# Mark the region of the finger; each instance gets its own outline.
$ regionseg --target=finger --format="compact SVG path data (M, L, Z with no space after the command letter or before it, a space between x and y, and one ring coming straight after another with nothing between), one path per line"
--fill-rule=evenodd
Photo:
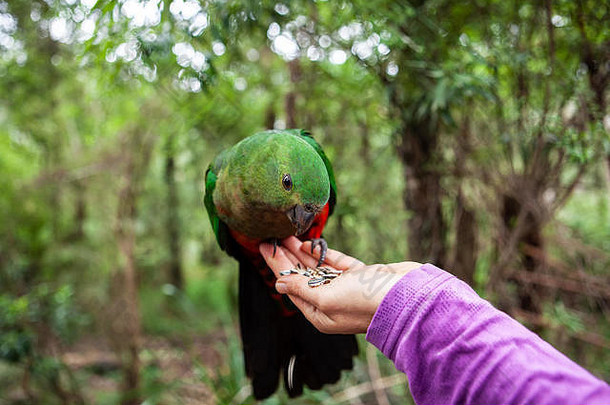
M337 269L341 270L345 270L358 267L364 266L363 262L357 259L347 255L339 251L332 249L328 249L326 255L325 263ZM307 252L311 252L311 242L306 240L300 247L301 251ZM317 259L320 257L320 247L316 246L313 253L313 257Z
M281 277L279 273L283 270L291 269L295 267L295 265L286 254L286 250L280 246L277 249L274 256L274 249L273 245L266 243L261 243L259 246L259 250L268 265L274 273L277 278Z
M310 250L306 251L301 249L303 242L292 236L283 240L282 245L286 247L302 264L309 268L313 268L317 267L317 259L310 255Z
M305 264L289 250L285 248L283 248L284 253L289 260L294 264L292 268L299 267L299 266L303 268L305 267Z

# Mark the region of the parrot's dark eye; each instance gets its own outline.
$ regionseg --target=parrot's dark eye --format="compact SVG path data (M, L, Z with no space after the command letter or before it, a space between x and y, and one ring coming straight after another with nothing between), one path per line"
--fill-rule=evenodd
M284 174L283 178L282 179L282 184L283 188L287 191L291 191L293 186L292 180L290 174Z

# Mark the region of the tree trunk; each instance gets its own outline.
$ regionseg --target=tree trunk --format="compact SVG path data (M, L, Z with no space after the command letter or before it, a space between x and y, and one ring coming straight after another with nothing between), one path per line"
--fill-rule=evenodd
M470 144L470 119L467 115L462 122L460 132L456 138L454 175L458 191L455 212L455 239L452 263L449 269L456 276L470 285L474 285L474 274L476 266L477 256L477 226L475 213L467 208L461 185L463 180L466 176L466 160L472 148Z
M276 118L276 116L274 106L272 101L267 108L265 114L265 119L264 124L266 129L273 129L275 124Z
M607 157L606 155L605 163L604 167L605 171L606 182L609 194L610 194L610 155L608 155Z
M413 214L408 221L409 233L408 237L409 259L418 261L432 262L441 267L445 265L446 253L446 226L443 218L441 202L442 202L441 174L436 166L437 154L437 135L436 126L432 126L430 120L423 120L416 124L408 124L402 132L401 141L398 147L398 153L403 165L405 182L404 202L406 209Z
M587 22L585 18L585 10L582 0L576 0L576 24L579 30L581 39L580 47L581 51L581 62L587 66L589 86L593 94L595 108L589 108L590 122L603 121L604 117L607 113L606 108L606 90L610 82L610 70L608 67L610 60L610 41L606 41L596 45L587 37Z
M169 283L182 291L184 283L181 261L180 244L179 198L175 178L174 138L170 136L167 141L166 150L165 179L167 190L167 231L169 252L170 256L168 270L168 277Z
M476 220L474 213L465 207L461 191L458 195L456 210L456 237L453 261L450 271L457 277L466 282L470 285L474 285L474 274L476 266L477 238L476 240L477 231Z
M527 212L525 216L524 227L522 231L516 230L520 233L517 244L517 252L518 258L521 263L520 268L527 272L532 273L539 271L542 267L544 263L544 250L545 246L542 232L543 222L531 212ZM543 293L541 287L534 284L529 284L518 278L509 278L517 284L518 305L521 310L541 314L541 298ZM516 198L504 194L502 211L503 225L506 230L505 234L509 234L514 230L517 219L521 213L521 210L526 209Z
M112 338L122 359L124 378L123 383L121 404L126 405L133 405L141 403L140 380L140 369L141 365L139 355L141 340L141 323L139 309L138 278L135 256L135 247L136 243L135 224L137 217L137 200L140 190L140 186L148 164L155 139L152 135L133 130L127 132L123 137L123 169L118 197L116 236L122 264L116 278L117 283L114 316L112 320Z
M299 60L296 59L289 62L288 64L290 75L290 79L292 86L291 91L286 95L285 100L286 124L286 128L296 128L298 127L296 115L296 101L298 94L296 89L297 85L300 80L301 76L301 72Z
M138 284L134 253L135 249L135 242L134 223L136 219L136 191L133 156L130 156L126 166L126 171L124 175L124 183L119 193L117 237L118 247L124 261L121 277L122 291L122 308L118 315L122 345L124 379L123 384L123 394L121 404L126 405L135 405L140 403L139 396L140 380L139 375L140 367L139 352L141 331L138 301Z
M85 186L83 181L79 180L74 183L74 187L73 187L76 199L74 209L74 229L69 237L69 241L77 241L83 239L84 235L84 224L86 220L87 213L86 200L86 191Z
M360 131L361 139L360 156L365 165L368 167L372 164L371 159L371 149L370 140L369 127L365 121L359 121L358 124Z

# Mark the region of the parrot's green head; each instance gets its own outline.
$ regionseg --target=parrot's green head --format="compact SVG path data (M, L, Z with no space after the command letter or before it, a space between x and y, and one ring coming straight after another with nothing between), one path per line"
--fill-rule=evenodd
M265 131L246 138L231 149L227 170L223 175L221 187L224 201L218 201L226 213L225 221L233 228L251 237L278 238L301 234L309 229L316 214L320 212L329 199L330 193L330 180L325 164L315 149L304 140L288 131Z

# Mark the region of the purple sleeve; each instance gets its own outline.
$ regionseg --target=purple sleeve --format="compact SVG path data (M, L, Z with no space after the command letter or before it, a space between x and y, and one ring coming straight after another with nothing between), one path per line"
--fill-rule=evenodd
M477 295L467 284L430 264L426 264L406 275L390 290L379 307L368 329L366 339L393 361L398 369L407 375L411 392L417 404L444 403L495 404L506 403L552 404L610 404L610 387L570 360L536 335Z

